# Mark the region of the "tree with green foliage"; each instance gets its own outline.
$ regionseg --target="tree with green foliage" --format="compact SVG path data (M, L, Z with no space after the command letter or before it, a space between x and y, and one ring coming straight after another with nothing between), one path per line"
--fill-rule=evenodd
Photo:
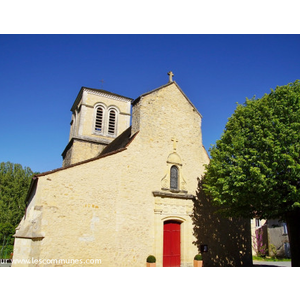
M0 258L10 258L10 255L13 251L14 240L13 235L15 232L15 228L12 224L8 223L0 223Z
M19 223L24 214L26 206L26 198L31 179L34 174L30 168L26 167L23 168L20 164L14 164L10 162L3 163L0 164L0 252L0 256L8 252L10 253L12 249L14 240L13 235L16 227Z
M220 211L229 216L237 216L247 218L274 219L279 218L287 223L292 259L292 266L300 266L300 136L300 82L296 81L285 86L278 87L259 99L247 99L243 105L238 105L234 113L229 119L221 139L210 149L211 159L210 164L206 167L207 171L204 180L204 190L213 200L215 204L220 205Z

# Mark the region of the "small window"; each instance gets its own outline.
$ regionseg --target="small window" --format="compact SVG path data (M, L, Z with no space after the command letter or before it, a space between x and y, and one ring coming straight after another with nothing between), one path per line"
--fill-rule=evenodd
M261 227L261 220L257 218L255 220L256 223L256 227Z
M103 118L104 112L102 107L98 107L96 111L95 129L95 131L99 132L103 132Z
M116 111L114 110L110 110L109 113L109 117L108 130L108 134L111 135L116 135Z
M172 166L170 172L170 189L174 189L176 190L180 189L178 187L178 168L176 166Z

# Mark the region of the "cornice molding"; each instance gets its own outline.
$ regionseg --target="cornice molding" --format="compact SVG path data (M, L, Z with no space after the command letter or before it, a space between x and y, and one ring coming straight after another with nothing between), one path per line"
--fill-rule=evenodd
M166 198L164 197L171 198L187 199L191 199L191 200L195 198L195 196L191 194L183 194L167 192L155 191L152 192L154 197L159 197Z
M92 94L103 97L111 99L116 100L123 102L130 102L133 100L128 98L127 98L116 95L103 92L93 90L88 88L84 88L83 90L91 94Z

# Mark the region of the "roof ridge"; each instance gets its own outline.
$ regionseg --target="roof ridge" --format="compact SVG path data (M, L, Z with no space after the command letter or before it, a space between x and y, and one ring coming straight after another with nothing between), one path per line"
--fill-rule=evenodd
M132 127L130 126L125 130L118 136L109 144L106 146L100 154L99 157L100 157L103 155L109 154L110 153L121 148L126 148L127 146L131 141L134 137L136 135L131 136L131 131Z

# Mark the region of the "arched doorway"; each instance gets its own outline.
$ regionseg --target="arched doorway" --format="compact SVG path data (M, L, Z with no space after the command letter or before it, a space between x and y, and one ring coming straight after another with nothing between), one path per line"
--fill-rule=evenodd
M180 233L181 223L177 221L173 220L169 220L164 222L163 248L163 267L180 267Z

